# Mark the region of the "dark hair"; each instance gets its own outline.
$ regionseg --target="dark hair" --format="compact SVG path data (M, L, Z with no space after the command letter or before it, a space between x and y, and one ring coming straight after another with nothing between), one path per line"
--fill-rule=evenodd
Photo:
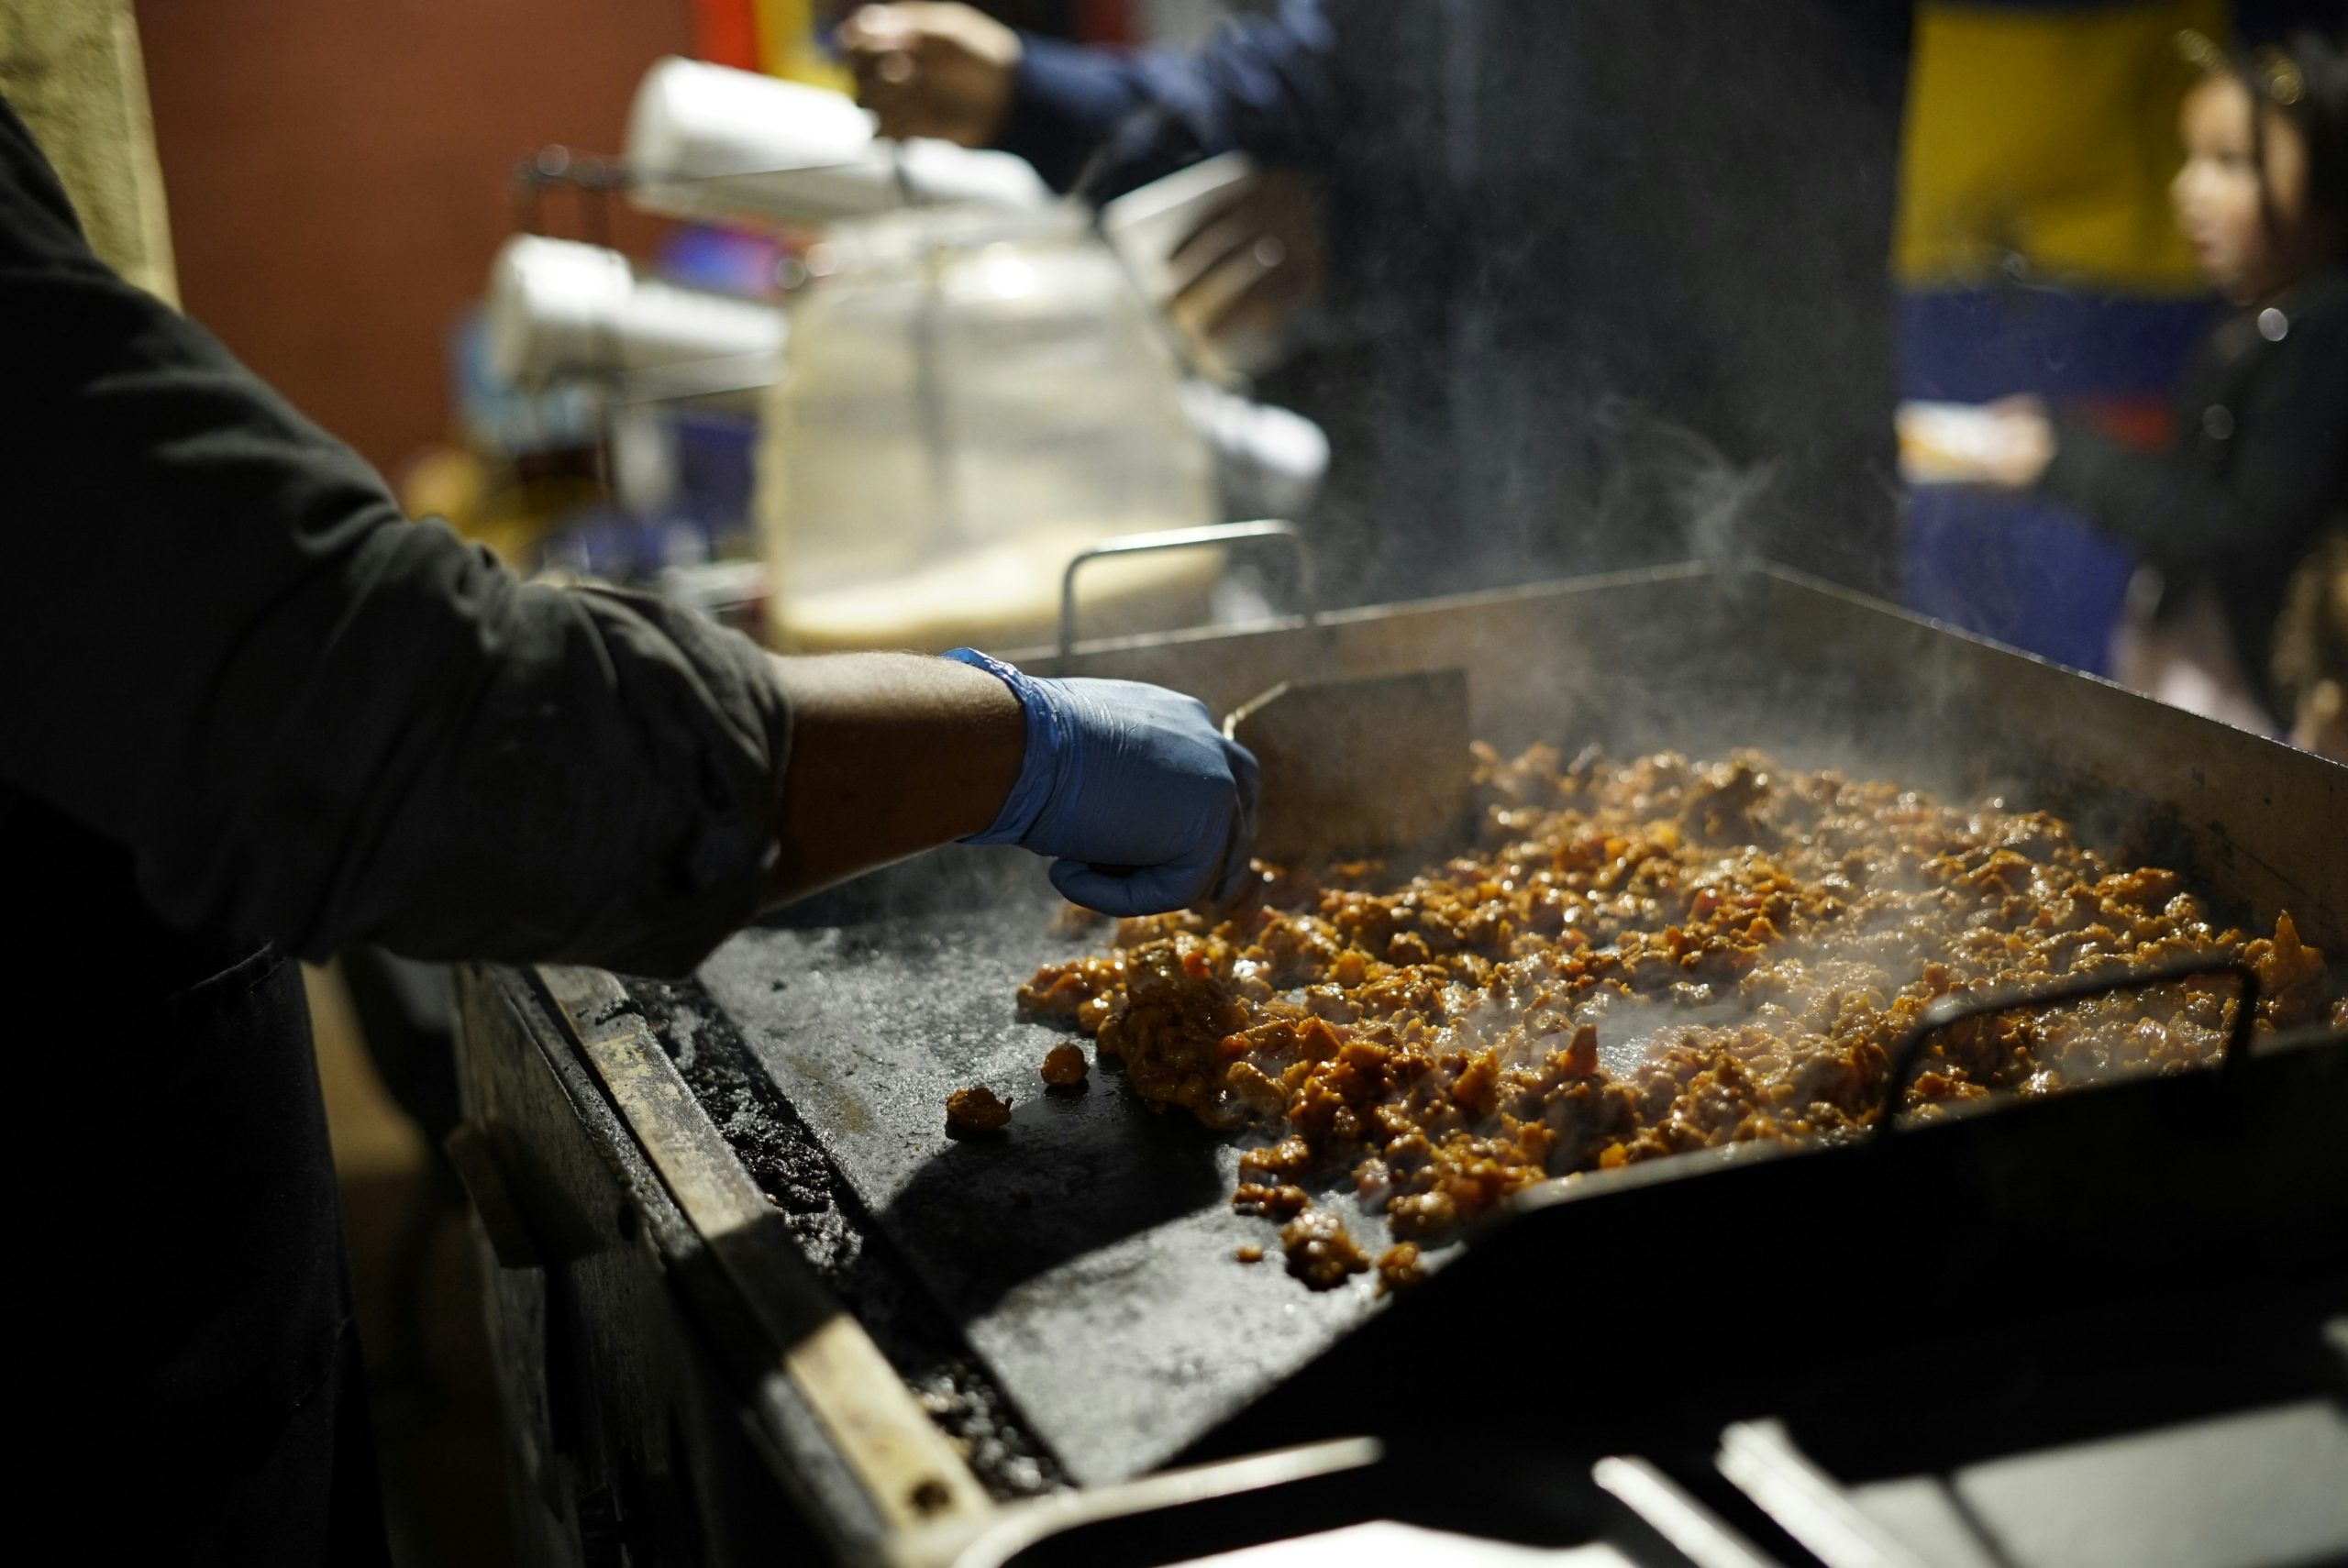
M2295 37L2283 59L2298 78L2295 101L2277 105L2298 126L2308 148L2309 210L2348 225L2348 49L2340 40L2307 31ZM2271 83L2267 95L2272 102L2280 96Z
M2205 36L2190 30L2178 35L2179 53L2209 75L2225 75L2240 83L2256 105L2276 109L2298 129L2308 152L2308 215L2331 222L2334 250L2348 250L2348 46L2315 31L2293 35L2287 48L2265 46L2253 51L2221 50ZM2252 158L2258 180L2262 215L2270 234L2277 227L2267 177L2265 115L2252 116Z

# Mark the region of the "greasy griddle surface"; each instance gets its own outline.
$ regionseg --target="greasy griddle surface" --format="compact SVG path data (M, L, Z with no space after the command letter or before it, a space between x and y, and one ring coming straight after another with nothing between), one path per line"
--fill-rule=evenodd
M1229 1210L1242 1143L1206 1131L1186 1115L1152 1113L1113 1072L1095 1067L1086 1089L1047 1093L1036 1069L1048 1047L1074 1037L1016 1015L1013 993L1039 962L1101 947L1106 928L1072 937L1051 930L1058 901L1030 856L954 848L792 910L788 922L745 931L711 958L699 977L895 1243L1077 1480L1091 1485L1147 1470L1270 1387L1376 1308L1368 1278L1318 1295L1284 1275L1272 1226ZM998 1138L958 1142L945 1134L944 1104L951 1089L981 1081L1013 1099L1012 1127ZM1357 1242L1373 1252L1389 1242L1383 1220L1339 1198ZM1232 1254L1243 1243L1265 1246L1266 1262L1244 1266Z

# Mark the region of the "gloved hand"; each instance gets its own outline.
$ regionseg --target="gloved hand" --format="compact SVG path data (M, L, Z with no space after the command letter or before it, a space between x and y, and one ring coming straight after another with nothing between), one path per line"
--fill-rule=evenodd
M1113 915L1157 913L1235 893L1247 876L1255 823L1257 764L1248 750L1223 736L1199 701L1155 686L1119 680L1036 678L965 647L944 656L995 673L1019 697L1026 716L1026 750L1017 779L991 827L964 842L981 845L1015 844L1056 859L1048 874L1055 887L1070 900Z

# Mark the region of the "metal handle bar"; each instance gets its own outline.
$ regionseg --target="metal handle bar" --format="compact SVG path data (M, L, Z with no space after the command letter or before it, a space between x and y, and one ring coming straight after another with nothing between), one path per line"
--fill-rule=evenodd
M1057 653L1058 660L1065 662L1074 651L1077 607L1076 584L1080 569L1090 561L1117 556L1214 547L1257 539L1283 540L1297 565L1302 621L1309 629L1319 624L1312 555L1296 525L1285 520L1265 519L1251 521L1124 536L1110 538L1079 552L1069 561L1063 574Z
M1892 1135L1903 1095L1922 1065L1926 1049L1933 1038L1955 1023L2027 1007L2041 1008L2208 975L2232 973L2239 982L2237 1007L2221 1061L2221 1071L2234 1071L2248 1058L2247 1048L2259 995L2259 981L2254 968L2234 958L2203 955L2171 961L2150 968L2075 978L2054 986L2032 989L2017 988L1977 997L1945 998L1933 1004L1890 1051L1888 1083L1874 1138L1879 1140Z

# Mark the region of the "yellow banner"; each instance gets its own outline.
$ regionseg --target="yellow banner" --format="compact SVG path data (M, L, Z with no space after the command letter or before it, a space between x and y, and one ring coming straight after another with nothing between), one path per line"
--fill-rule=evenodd
M770 74L844 93L853 91L851 77L822 46L819 28L828 27L835 7L818 6L814 0L752 0L761 67Z
M2078 9L1930 3L1919 6L1893 261L1899 280L1911 286L1961 284L1991 277L2012 254L2024 259L2032 272L2088 286L2165 293L2203 286L2170 215L2167 187L2180 162L2176 112L2193 72L2176 56L2174 35L2188 26L2221 39L2229 32L2226 0L2154 0L2145 4Z

